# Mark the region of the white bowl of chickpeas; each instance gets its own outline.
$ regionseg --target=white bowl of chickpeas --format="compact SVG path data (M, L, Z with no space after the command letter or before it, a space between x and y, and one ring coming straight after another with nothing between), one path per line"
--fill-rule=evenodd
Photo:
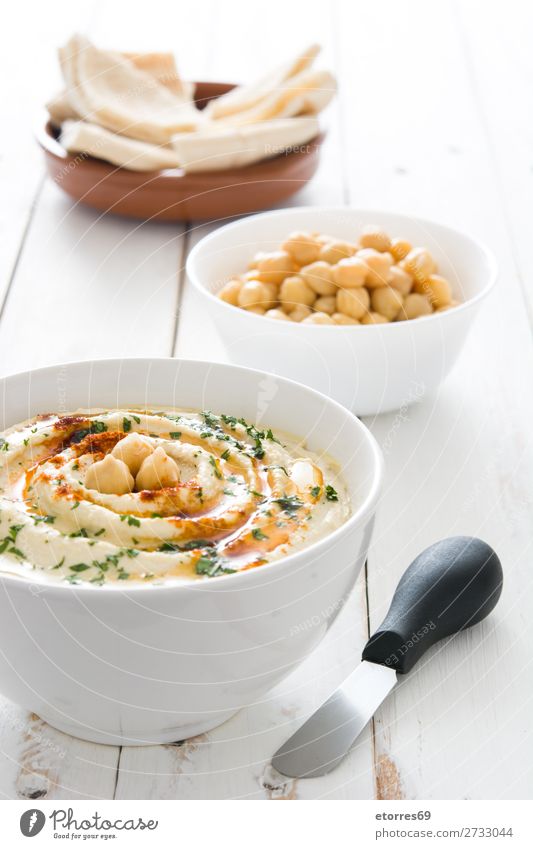
M494 257L482 244L464 233L436 223L399 214L370 210L311 207L295 208L254 215L222 227L199 242L188 257L188 276L218 328L231 361L288 377L318 389L360 415L371 415L393 410L419 399L438 387L455 362L481 302L495 282L497 273Z

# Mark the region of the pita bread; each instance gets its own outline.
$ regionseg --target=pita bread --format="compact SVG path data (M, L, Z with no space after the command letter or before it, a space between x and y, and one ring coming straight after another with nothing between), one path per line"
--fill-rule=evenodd
M162 85L166 87L174 94L188 100L192 100L194 92L194 84L183 80L179 75L176 67L174 55L171 53L126 53L122 52L121 54L125 59L130 61L140 70L148 73Z
M304 144L319 134L319 124L316 117L309 117L281 119L235 128L228 126L217 125L196 133L186 133L175 136L172 144L182 168L188 173L206 171L221 170L240 167L275 156L292 147Z
M253 107L235 114L226 119L220 119L220 123L226 123L235 126L259 122L276 118L287 118L307 114L316 114L328 104L334 95L337 87L335 78L329 71L317 71L310 69L301 72L288 80L276 90L261 100Z
M67 121L63 124L59 142L70 153L81 153L105 160L117 166L136 171L151 171L169 168L174 168L178 166L178 158L176 152L171 148L166 148L131 139L114 133L95 124L82 121Z
M72 107L84 120L96 123L105 128L129 137L158 144L165 144L177 132L197 129L202 120L200 114L186 97L175 95L148 73L139 69L130 61L119 54L97 49L83 36L74 36L59 52L61 65L67 85L67 95Z
M75 120L80 117L72 107L68 97L66 91L62 91L57 94L46 103L46 107L51 121L55 126L60 127L63 122L67 120Z
M319 45L313 44L304 51L298 54L291 60L259 80L249 85L240 86L211 102L206 108L206 114L213 119L228 118L236 114L252 108L264 98L270 95L286 81L310 67L321 49Z

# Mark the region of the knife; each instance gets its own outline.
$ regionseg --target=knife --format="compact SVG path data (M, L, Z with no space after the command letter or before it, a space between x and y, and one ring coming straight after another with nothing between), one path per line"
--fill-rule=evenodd
M409 672L432 645L446 637L480 622L493 610L502 592L503 574L499 558L488 544L477 538L458 536L441 540L423 551L411 564L401 578L384 621L367 642L362 652L362 662L326 702L305 722L273 756L272 765L280 774L295 778L308 778L321 776L333 770L347 754L355 740L397 682L397 675Z

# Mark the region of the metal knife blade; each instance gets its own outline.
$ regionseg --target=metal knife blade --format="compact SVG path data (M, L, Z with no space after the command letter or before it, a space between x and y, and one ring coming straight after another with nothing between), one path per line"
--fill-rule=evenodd
M390 668L379 664L363 661L335 692L287 741L273 756L272 765L277 771L286 776L296 778L309 778L322 776L333 770L348 752L353 743L397 682L396 672Z

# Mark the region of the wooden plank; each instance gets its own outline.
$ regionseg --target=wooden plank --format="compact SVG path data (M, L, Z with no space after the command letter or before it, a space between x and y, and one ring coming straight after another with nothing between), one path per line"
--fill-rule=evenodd
M28 236L19 264L15 282L4 312L0 337L0 368L3 374L68 360L86 359L92 357L165 356L170 354L174 332L177 291L177 269L180 263L182 239L180 225L133 222L116 217L99 215L94 211L72 203L63 196L56 186L47 183L35 213L33 226Z
M352 798L367 798L372 791L372 749L369 729L350 756L336 772L324 778L301 782L285 779L273 770L269 762L272 754L309 712L316 708L353 668L354 654L361 645L361 623L365 615L365 584L362 575L357 588L320 646L299 668L258 703L242 711L217 729L178 745L123 749L121 759L116 798L209 799L310 799L319 797Z
M455 5L459 35L463 38L466 60L466 71L473 91L480 120L488 136L495 186L513 250L512 262L518 274L529 310L529 318L533 323L533 290L530 271L531 220L533 216L533 161L532 157L533 135L530 102L533 79L533 63L531 57L531 34L533 30L533 7L528 3L513 3L509 8L510 14L504 14L501 4L485 4L478 0L467 0Z
M528 562L530 500L527 483L531 478L531 453L522 425L531 418L531 402L524 392L531 361L531 349L522 295L495 184L486 127L479 119L456 21L448 4L413 3L409 13L391 1L360 9L359 32L380 34L360 41L355 54L345 26L343 80L357 90L357 106L348 117L347 135L359 139L350 159L351 198L356 205L388 207L438 219L473 232L494 248L505 278L473 328L458 366L439 392L405 414L393 414L366 421L386 451L386 480L369 561L370 624L375 629L383 617L400 575L419 551L438 538L461 532L486 538L500 554L506 571L506 588L497 612L483 625L437 649L399 687L379 712L375 724L377 798L511 798L531 793L531 756L527 712L533 689L527 676L531 622L526 613L533 601ZM505 26L514 27L511 15Z
M270 756L306 713L320 704L321 699L337 686L354 666L366 636L366 596L363 575L358 588L319 649L283 683L266 696L262 703L241 712L218 729L178 747L151 747L147 749L123 749L117 788L117 798L145 798L147 793L154 798L247 798L283 799L327 797L368 798L373 794L372 751L370 730L363 736L355 750L336 773L324 779L300 782L286 781L269 767ZM282 12L282 5L277 1L265 26L263 38L252 41L242 35L253 27L254 9L241 7L240 28L224 28L225 37L211 57L214 78L242 79L272 64L271 44L275 43L279 58L315 39L326 43L323 61L326 66L335 66L332 23L324 19L324 6L319 3L306 4L304 16L300 5L283 6L284 28L278 33L276 11ZM203 315L190 287L186 284L180 304L175 353L183 357L226 361L226 353L212 323ZM292 200L292 204L330 203L338 206L344 199L339 106L335 106L326 117L329 131L319 172L310 185ZM191 223L188 228L186 251L218 224Z
M0 310L11 281L26 233L30 225L33 211L42 186L43 176L42 156L34 137L34 132L45 102L59 84L59 76L55 56L57 44L68 35L70 28L82 28L91 18L93 3L70 3L65 0L58 0L53 16L44 4L37 4L32 11L31 29L28 25L28 11L23 5L13 5L9 14L9 25L3 26L0 32L0 77L10 84L2 86L0 97L0 182L3 188L3 202L0 208L0 230L2 237L0 244Z
M177 270L181 262L182 226L147 224L102 215L69 201L54 184L46 183L35 209L32 222L19 260L0 326L0 371L7 373L61 361L111 356L167 356L171 353L175 327L178 286ZM0 734L2 791L7 797L88 798L113 798L120 749L86 743L61 734L6 702L4 709L16 724L2 723ZM56 30L54 37L50 29L50 42L57 44L71 33ZM56 62L51 48L48 55L39 60L44 67ZM95 17L90 33L104 29ZM105 19L107 11L100 7L100 14ZM71 27L72 16L64 16Z

